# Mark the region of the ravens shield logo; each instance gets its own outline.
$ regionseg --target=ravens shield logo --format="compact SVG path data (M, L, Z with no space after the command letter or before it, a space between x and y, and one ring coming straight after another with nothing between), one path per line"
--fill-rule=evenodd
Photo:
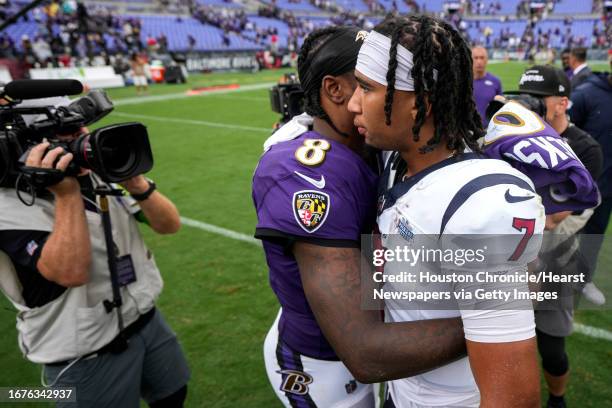
M329 195L318 191L310 190L304 190L295 193L293 197L293 209L296 220L302 229L309 233L313 233L323 225L329 212L330 204L330 200Z

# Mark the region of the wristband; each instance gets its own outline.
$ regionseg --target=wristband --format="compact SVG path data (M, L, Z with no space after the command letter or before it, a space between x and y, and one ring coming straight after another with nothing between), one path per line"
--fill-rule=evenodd
M132 198L133 198L137 201L143 201L149 198L152 193L156 190L156 184L151 180L147 179L147 180L149 187L146 191L140 194L131 194Z

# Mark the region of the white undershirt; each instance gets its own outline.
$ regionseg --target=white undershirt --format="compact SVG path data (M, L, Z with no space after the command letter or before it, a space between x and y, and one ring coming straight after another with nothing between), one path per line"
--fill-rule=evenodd
M579 73L582 70L587 67L587 63L584 63L580 65L573 70L573 74L575 75Z

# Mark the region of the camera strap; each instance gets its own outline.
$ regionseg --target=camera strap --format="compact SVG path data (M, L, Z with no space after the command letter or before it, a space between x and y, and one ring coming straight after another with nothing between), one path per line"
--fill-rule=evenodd
M100 198L100 211L102 218L102 222L105 239L107 254L108 265L110 273L112 292L112 300L104 300L104 305L107 313L111 313L115 308L117 316L119 335L115 344L116 351L122 351L128 347L128 340L124 333L124 326L122 312L121 314L122 299L120 291L121 284L120 279L120 269L125 269L125 265L121 265L121 261L118 256L112 234L112 228L110 212L109 200L108 196L118 196L122 194L121 190L114 189L107 186L99 186L95 190L95 194ZM130 257L129 261L133 268Z
M19 174L15 183L15 188L17 192L17 196L24 205L29 206L34 205L37 196L37 192L41 191L48 187L56 184L63 180L66 174L62 171L57 169L48 169L25 166L21 166L19 169ZM22 197L21 192L24 191L31 195L31 200L27 201Z
M11 155L6 135L6 133L4 134L0 133L0 185L4 185L4 184L9 178L9 174L11 170Z
M48 169L25 166L20 167L20 174L22 175L22 179L36 189L42 189L56 184L64 179L65 175L63 171L56 169Z

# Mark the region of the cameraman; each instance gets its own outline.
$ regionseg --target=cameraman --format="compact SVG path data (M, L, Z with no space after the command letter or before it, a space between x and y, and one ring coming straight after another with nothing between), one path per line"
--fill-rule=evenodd
M40 191L33 206L25 206L17 197L15 188L0 188L0 286L18 310L19 346L28 360L43 365L44 378L50 387L75 387L77 407L139 407L140 396L152 407L180 407L185 399L189 374L187 363L177 339L154 304L163 286L160 273L138 230L137 217L145 221L158 233L176 233L180 227L179 213L173 203L156 190L154 183L140 175L120 183L129 195L109 197L109 210L112 220L112 232L117 262L122 303L120 307L124 328L120 333L117 310L105 307L105 301L113 299L113 294L101 218L94 188L104 184L94 172L82 169L78 177L66 176L58 183L47 188L50 194ZM25 166L37 168L66 170L74 157L59 147L49 150L50 144L46 141L31 148ZM59 138L64 142L74 140L79 133Z

